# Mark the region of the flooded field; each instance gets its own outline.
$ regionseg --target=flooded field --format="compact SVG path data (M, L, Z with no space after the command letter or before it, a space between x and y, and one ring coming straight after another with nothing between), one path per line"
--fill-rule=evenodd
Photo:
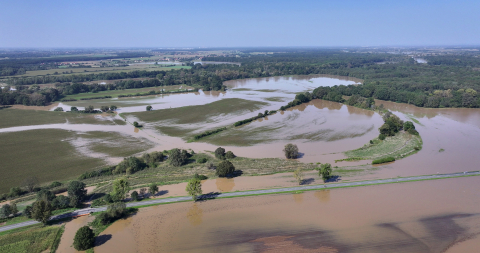
M317 191L294 194L273 195L213 200L195 203L190 202L158 206L140 209L138 213L127 219L116 222L101 234L112 238L95 248L95 252L475 252L480 231L480 202L478 195L480 188L480 177L475 177L439 180Z

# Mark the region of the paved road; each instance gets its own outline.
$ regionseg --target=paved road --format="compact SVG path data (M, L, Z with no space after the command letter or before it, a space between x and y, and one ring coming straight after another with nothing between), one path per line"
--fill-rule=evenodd
M241 192L222 193L214 194L208 194L201 196L201 199L221 198L262 194L277 193L297 191L322 189L369 185L376 184L395 183L406 182L414 180L437 179L447 178L451 177L480 175L480 171L471 171L469 172L465 172L446 174L442 174L423 176L417 176L402 178L382 179L365 181L342 183L334 183L323 185L314 185L272 189ZM192 199L191 197L174 197L176 198L155 199L144 201L127 203L126 206L131 207L153 204L168 203L188 201ZM51 217L52 220L89 214L89 213L96 212L105 211L107 207L99 207L97 208L87 208L64 214ZM0 232L40 223L36 221L28 221L11 225L0 227Z

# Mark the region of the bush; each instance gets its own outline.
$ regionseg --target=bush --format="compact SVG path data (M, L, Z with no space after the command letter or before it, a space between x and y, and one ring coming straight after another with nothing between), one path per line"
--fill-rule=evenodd
M298 156L298 149L297 145L293 144L286 144L284 150L283 150L287 159L296 159Z
M407 132L413 135L418 135L419 134L417 130L413 128L409 128Z
M403 127L405 131L408 131L410 129L415 129L415 126L414 125L411 121L407 121L405 122Z
M219 177L224 177L230 174L232 174L235 170L235 168L231 162L227 160L223 161L217 166L216 171L216 175L221 176Z
M147 106L146 107L146 111L150 111L154 108L153 107L149 105Z
M194 177L195 178L200 180L204 180L208 179L208 177L204 175L195 174Z
M215 151L215 157L218 159L224 159L225 157L225 149L220 147L218 147Z
M207 158L203 157L201 158L199 158L195 161L198 163L205 163L209 160Z
M70 200L68 197L61 195L59 195L54 198L51 203L53 208L56 209L64 209L70 207Z
M137 128L142 126L140 125L139 124L139 123L135 121L133 123L134 127L138 127Z
M43 189L38 192L37 193L37 200L41 200L43 199L47 201L52 201L55 197L55 195L51 192L49 190Z
M232 159L236 157L232 151L228 151L227 153L226 151L225 158L230 159Z
M75 236L73 245L76 250L83 251L89 249L93 247L95 242L95 236L93 230L88 227L89 226L86 226L82 227L77 231Z
M125 173L132 174L139 171L144 169L145 165L139 158L132 156L133 157L124 158L124 160L117 165L114 171L114 173Z
M53 188L58 187L62 185L63 184L57 181L53 182L52 182L49 187L49 188Z
M123 217L126 213L126 204L122 202L118 202L108 206L106 212L112 220L115 220Z
M58 111L63 112L64 111L62 107L58 107L54 109L54 111Z
M131 194L131 199L134 201L138 201L139 199L138 192L137 191L133 191Z
M387 158L383 158L375 160L372 161L372 164L380 164L384 163L391 162L395 161L395 158L393 157L385 157Z
M175 148L170 152L169 160L171 165L177 167L184 165L187 161L188 157L188 154L186 150L182 150Z
M381 134L377 137L381 140L385 140L386 136L383 134Z

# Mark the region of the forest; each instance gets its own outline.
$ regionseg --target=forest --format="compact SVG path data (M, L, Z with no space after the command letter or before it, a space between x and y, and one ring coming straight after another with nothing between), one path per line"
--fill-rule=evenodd
M400 54L353 52L326 50L301 50L257 55L246 53L216 57L203 57L202 61L241 62L241 66L225 64L207 64L203 65L186 62L193 68L164 71L136 71L116 73L109 73L27 77L7 79L7 83L18 88L15 92L5 90L0 95L0 104L6 105L11 104L40 105L49 103L66 95L87 92L96 92L104 90L124 89L184 84L207 90L220 90L225 89L222 83L227 80L262 77L293 75L326 74L345 76L363 79L363 85L336 86L331 88L321 87L318 92L327 92L318 98L341 102L343 96L358 95L362 97L413 104L420 107L480 107L480 101L477 95L480 90L480 71L476 67L480 66L478 55L464 54L425 57L429 64L417 63L412 57ZM115 84L99 85L87 85L81 83L95 80L118 80ZM55 88L38 89L22 85L43 84L45 83L56 83ZM142 81L120 80L139 77L148 78Z

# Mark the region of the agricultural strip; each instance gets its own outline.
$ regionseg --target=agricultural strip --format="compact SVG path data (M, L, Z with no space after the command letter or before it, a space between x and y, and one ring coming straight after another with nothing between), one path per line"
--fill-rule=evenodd
M0 128L4 128L20 126L25 126L36 125L66 123L67 121L72 124L92 124L113 125L117 124L121 125L125 125L125 122L121 120L99 120L94 117L99 115L76 113L58 112L48 111L44 111L24 110L7 108L5 109L0 109ZM114 115L106 115L105 116L111 117Z
M18 232L14 233L7 234L0 237L0 252L26 252L39 253L57 247L59 242L58 238L62 231L63 227L61 226L51 226L49 227L40 227Z
M118 95L126 95L140 93L146 93L150 91L157 91L157 92L162 90L167 91L173 91L189 89L193 89L194 88L189 86L183 85L175 85L171 86L166 86L152 87L133 89L117 90L113 90L101 91L94 93L82 93L71 95L66 96L65 98L68 99L78 99L95 97L106 96L118 97Z

